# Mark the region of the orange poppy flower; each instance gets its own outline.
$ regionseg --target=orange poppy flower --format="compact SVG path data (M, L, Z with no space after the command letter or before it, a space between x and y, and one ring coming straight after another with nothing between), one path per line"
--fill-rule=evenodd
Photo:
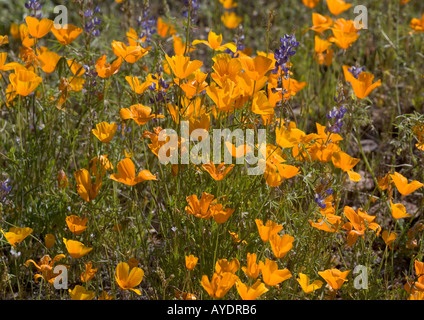
M45 19L39 20L36 18L29 16L25 17L26 24L27 22L29 34L33 37L38 39L43 37L50 31L53 26L53 21L48 19Z
M8 36L6 35L4 36L0 35L0 46L4 45L9 43Z
M390 235L389 232L385 230L382 234L382 237L386 245L391 249L392 247L393 242L396 240L397 236L397 234L393 232L390 232Z
M259 233L260 236L263 242L268 242L269 240L272 235L276 234L283 229L283 225L280 225L270 220L267 221L265 225L264 225L262 220L258 219L254 219L257 226Z
M348 246L352 246L357 240L359 236L365 237L365 232L367 227L377 232L377 236L381 229L377 223L371 222L376 218L368 215L359 208L355 213L354 209L348 206L345 206L343 212L350 222L344 224L342 228L348 230L347 241Z
M200 70L196 70L192 75L188 77L186 82L180 83L178 78L174 79L174 82L182 88L187 98L191 99L202 92L207 88L208 84L205 80L208 74L206 73L201 72Z
M184 56L187 48L187 52L191 52L195 50L196 50L196 48L191 46L185 42L183 44L181 37L179 37L175 35L172 36L173 40L173 47L175 55L176 55ZM171 73L169 72L167 72L166 69L167 67L169 70L169 66L166 62L164 65L164 71L169 74Z
M44 241L47 248L49 249L54 246L55 240L55 236L52 234L46 234L44 238Z
M135 168L134 164L130 158L125 158L119 162L117 166L118 172L117 174L113 174L109 177L113 180L132 186L144 181L151 180L157 180L155 175L152 174L149 170L145 169L140 171L137 177L135 173Z
M222 5L223 5L224 9L231 9L237 7L237 3L232 0L219 0Z
M101 177L97 176L94 184L92 184L90 174L88 170L84 169L80 169L75 172L74 176L77 183L77 192L85 201L89 202L94 199L97 195L99 191L102 184Z
M321 1L319 0L302 0L303 4L309 8L311 8L311 9L317 6L317 4Z
M316 290L321 288L323 284L323 282L319 280L317 280L313 281L310 285L310 278L306 274L300 273L299 274L299 278L296 279L300 285L302 289L305 293L310 293Z
M332 44L331 42L320 38L319 36L315 36L315 52L317 53L321 53L327 50Z
M102 55L96 62L96 71L99 77L103 78L107 78L117 73L119 70L122 63L122 59L120 56L111 63L106 63L106 55Z
M284 98L287 99L291 97L289 96L295 96L300 90L304 88L307 84L306 82L300 82L294 79L289 77L287 79L283 77L282 81L283 87L286 91L285 95L284 93Z
M67 240L66 238L62 238L67 250L71 257L77 259L82 257L89 253L93 248L86 247L82 242L71 240Z
M336 269L327 269L327 270L319 272L318 273L327 283L333 290L337 290L340 289L343 284L348 281L346 278L350 271L351 270L349 270L342 272L340 270Z
M176 32L172 24L166 24L160 16L157 21L157 32L162 38L166 38L164 37L169 36L175 34Z
M343 0L327 0L327 2L328 8L331 13L335 15L338 15L351 8L352 4L344 2Z
M243 272L250 278L254 279L258 278L260 270L259 266L260 265L256 263L257 259L257 255L255 253L249 254L251 253L247 253L247 267L242 267Z
M19 227L11 227L8 232L4 232L3 229L0 229L6 239L9 243L11 245L16 248L16 245L20 243L33 232L33 229L28 227L23 228Z
M331 66L333 58L334 50L330 49L328 49L325 54L323 53L318 53L315 57L316 61L321 65Z
M198 258L193 255L188 255L190 256L185 256L185 260L186 268L189 270L193 270L195 267L198 261Z
M81 281L83 282L87 282L93 279L98 269L96 268L92 268L93 264L90 262L85 264L85 270L81 275Z
M337 151L339 152L334 152L331 157L332 162L333 164L336 168L340 168L344 171L348 173L350 180L357 181L361 180L361 176L355 172L351 170L360 160L361 159L354 158L350 156L342 151Z
M233 43L222 44L222 34L218 35L211 30L208 35L208 41L202 40L195 40L191 43L194 45L200 44L204 44L210 48L216 51L224 51L228 49L232 51L232 52L236 52L237 48L235 44Z
M175 293L175 297L179 300L196 300L196 296L195 295L191 293L183 292L175 290L174 293Z
M230 172L235 165L234 164L230 164L227 168L224 162L220 164L216 167L214 163L211 161L210 163L202 165L203 169L205 169L210 175L214 180L219 181L224 179L226 175Z
M405 196L410 194L424 185L420 182L415 180L410 183L408 183L408 181L406 177L397 172L396 171L393 175L391 174L390 176L393 182L394 182L397 189L401 194Z
M254 58L248 57L249 56L240 57L239 60L241 63L242 67L246 74L249 78L255 81L259 81L270 71L274 68L273 60L264 56L259 55Z
M53 285L55 278L60 274L54 274L53 271L55 262L59 261L64 258L67 257L63 254L58 254L60 255L56 255L52 260L49 255L44 255L40 260L38 264L33 260L32 259L28 260L24 263L27 268L31 262L32 263L40 274L35 274L34 277L35 283L38 283L38 278L42 278L46 281L51 285Z
M243 20L241 17L237 16L235 12L230 12L232 13L226 12L223 13L225 14L221 16L221 20L224 24L226 28L232 29L237 28L242 21Z
M421 262L417 260L415 260L414 265L416 276L417 281L411 283L409 280L405 285L404 288L407 292L411 294L415 294L417 292L424 292L424 262Z
M15 40L19 40L20 39L19 26L19 25L14 22L12 22L10 28L10 33Z
M292 277L292 276L291 272L287 269L278 269L278 265L276 261L270 260L266 258L265 257L265 262L264 264L261 260L259 263L259 267L262 274L263 281L268 285L271 286L275 286L280 283Z
M418 141L419 142L415 145L419 150L424 151L424 125L422 124L418 124L413 127L413 131ZM1 66L1 62L0 64Z
M240 269L240 263L238 259L236 258L235 258L230 261L229 261L226 259L221 259L216 262L215 267L215 272L218 274L220 274L228 272L235 274L236 271Z
M120 57L129 63L134 63L144 56L147 55L151 47L145 48L141 47L140 45L132 46L127 46L125 43L116 41L114 40L111 45L114 53L117 57Z
M1 52L0 55L0 71L7 71L12 70L18 68L25 68L16 62L13 62L6 64L7 54L6 52Z
M242 93L239 86L236 85L236 83L228 79L223 85L224 86L220 87L213 83L205 89L208 96L215 104L217 109L222 112L230 112L237 108L236 102Z
M109 171L113 170L113 166L109 159L108 160L108 155L100 155L99 157L95 157L90 160L90 170L92 174L92 175L96 176L98 175L102 177L106 174L106 170Z
M423 14L421 19L413 18L411 21L409 26L416 32L424 32L424 14Z
M69 60L68 58L67 63L71 71L76 77L81 77L85 72L85 68L84 70L83 65L74 60Z
M240 296L243 300L254 300L268 291L270 290L266 288L265 284L260 281L262 280L257 280L253 285L249 287L245 284L238 280L236 282L236 287L238 292Z
M406 209L404 205L400 203L394 205L390 199L391 212L394 219L399 219L411 217L412 215L408 213L406 213Z
M80 234L87 229L87 226L86 225L88 220L85 216L85 218L81 218L75 215L74 215L67 216L66 221L66 222L70 231L76 235L78 235Z
M318 33L321 33L325 31L326 30L330 29L332 24L333 24L333 19L332 21L331 17L322 15L317 13L312 13L312 17L313 27L309 28L312 30Z
M112 123L110 124L106 122L102 122L96 125L96 129L92 129L93 134L102 142L105 143L109 143L112 139L113 138L118 127L116 123Z
M165 57L167 61L175 76L180 79L184 79L186 78L198 69L203 65L203 62L198 60L190 61L190 57L187 57L178 55L171 57L170 58L167 54Z
M79 285L76 285L72 290L70 289L68 290L71 298L71 300L93 300L95 296L95 292L90 290L88 290L84 287Z
M200 201L199 200L197 196L198 195L191 195L186 198L187 202L188 202L188 206L184 207L187 214L191 214L198 218L202 218L207 220L211 218L212 213L209 209L209 207L211 203L214 198L214 195L207 193L203 192Z
M164 116L163 115L159 115L151 114L152 109L141 104L137 104L136 105L132 105L129 109L127 108L122 108L120 111L120 115L123 120L132 119L136 122L138 126L144 125L152 119L155 118L164 118Z
M127 76L125 78L126 80L129 84L132 90L138 94L143 94L149 87L153 82L153 79L150 73L147 77L145 82L141 83L137 77Z
M376 81L378 82L372 83L375 76L369 73L365 72L360 73L357 79L348 71L349 66L344 65L343 69L346 81L351 83L356 97L359 99L363 99L369 95L373 90L381 85L381 80Z
M140 268L134 267L130 270L129 264L122 262L117 265L116 270L115 277L116 281L121 289L126 290L130 290L134 292L139 295L141 295L141 290L133 288L137 286L142 282L144 275L144 271Z
M339 227L341 223L341 217L337 215L334 214L335 210L332 204L333 198L332 200L332 195L325 199L326 208L322 209L320 207L319 211L323 218L319 219L318 218L318 222L314 222L310 219L309 222L311 226L320 230L333 233L334 232L338 231Z
M201 285L212 298L220 299L224 297L227 292L232 288L238 278L237 276L230 272L225 272L221 274L214 273L210 282L206 275L203 275L201 281Z
M281 237L277 234L272 234L269 239L271 246L273 252L275 257L280 259L284 257L291 249L293 245L294 237L291 236L286 234Z
M66 25L57 30L54 25L51 29L51 31L59 42L64 45L68 45L69 44L73 41L81 34L83 30L80 28L73 25Z
M225 223L233 213L234 213L235 209L227 208L224 209L224 207L222 204L214 203L212 204L211 204L209 209L211 213L212 218L218 223L221 224Z
M61 56L56 53L51 51L46 50L36 57L41 63L40 67L41 67L44 72L48 73L52 73L55 69L57 64L61 58Z
M23 96L27 96L33 92L38 86L42 82L42 78L38 76L33 72L25 69L21 69L14 73L10 74L9 77L10 82L14 89L17 94Z
M359 38L359 34L355 32L347 32L334 28L332 28L333 35L328 38L329 41L334 43L339 47L346 50L347 49Z

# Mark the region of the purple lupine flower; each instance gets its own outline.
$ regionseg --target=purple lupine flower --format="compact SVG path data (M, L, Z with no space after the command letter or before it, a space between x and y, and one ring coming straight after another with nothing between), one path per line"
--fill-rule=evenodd
M281 44L279 48L275 50L274 57L276 60L275 65L275 69L272 71L275 75L278 71L279 67L281 67L281 70L285 73L285 77L288 78L288 70L287 64L289 61L291 56L295 55L296 51L294 49L299 46L299 42L296 39L295 35L286 35L280 38Z
M320 208L325 209L326 207L325 200L322 196L321 194L315 194L315 199L314 199L316 203L317 203Z
M5 179L7 180L0 181L0 202L4 203L8 194L9 194L12 188L10 185L8 185L10 181L9 179Z
M30 15L31 17L35 17L39 19L41 18L41 12L37 13L38 10L39 12L42 8L42 6L40 2L39 4L39 0L29 0L29 1L25 3L25 7L30 10L33 10Z
M200 5L198 2L198 0L184 0L184 5L186 8L184 9L182 13L183 17L187 18L190 6L191 4L191 16L193 17L196 15L197 11L200 7Z
M356 80L357 79L358 79L360 72L361 74L364 70L365 72L365 67L354 67L354 66L350 68L349 67L348 72L350 72Z
M96 37L100 36L100 30L95 27L100 25L102 21L99 17L93 15L100 13L100 8L97 6L94 11L94 13L91 9L87 9L84 13L85 18L87 18L87 20L84 26L84 30L92 35Z
M149 14L150 12L149 8L145 8L143 15L138 17L137 20L139 26L142 30L141 34L139 38L141 39L145 37L145 42L149 44L151 43L151 39L152 35L156 33L156 20L153 18L149 18Z
M245 49L245 45L243 43L245 36L242 34L241 36L234 39L234 42L237 48L236 52L232 52L230 49L226 49L224 52L230 54L232 58L236 58L240 56L239 55L238 51L242 51Z

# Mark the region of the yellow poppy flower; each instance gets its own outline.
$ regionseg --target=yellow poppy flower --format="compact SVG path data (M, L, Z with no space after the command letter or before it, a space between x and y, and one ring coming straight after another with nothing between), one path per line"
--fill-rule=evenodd
M11 227L8 232L4 232L3 229L0 229L3 234L8 242L13 246L16 247L16 245L20 243L33 232L33 229L32 229L28 227L20 228L22 227Z
M69 44L73 41L81 34L83 30L80 28L73 25L65 25L60 28L61 29L56 29L54 25L51 29L51 31L59 42L64 45L68 45Z
M305 293L310 293L316 290L321 288L323 284L323 282L319 280L317 280L313 281L310 285L310 279L306 274L300 273L299 274L299 278L296 279L300 285L302 289Z
M67 250L71 257L77 259L82 257L89 253L93 248L86 247L82 242L71 240L67 240L66 238L62 238Z
M401 174L397 172L396 171L393 175L391 174L390 176L393 182L394 182L397 189L401 194L405 196L410 194L423 186L423 183L420 182L415 180L409 183L408 182L407 178L405 177Z
M110 124L106 122L102 122L96 125L96 129L92 129L93 134L102 142L105 143L109 143L112 139L113 138L118 127L116 123L112 123Z
M16 73L9 74L9 79L16 93L22 96L27 96L33 92L38 86L42 82L42 78L36 75L34 72L23 69L19 69Z
M85 216L85 218L81 218L75 215L71 215L66 217L66 222L70 231L76 235L80 235L81 233L87 229L87 227L86 225L88 220Z
M76 285L72 290L70 289L68 290L71 298L71 300L93 300L95 296L95 295L94 291L87 290L85 287L78 285Z
M264 264L261 260L259 263L259 267L261 271L263 280L267 285L271 286L275 286L280 283L292 277L292 276L291 272L287 269L278 269L278 265L276 261L270 260L266 258L265 262Z
M232 29L237 28L242 21L243 20L241 17L237 16L235 12L228 13L230 12L225 12L224 15L221 16L221 20L224 24L226 28Z
M27 22L29 34L33 37L38 39L43 37L50 31L53 26L53 21L48 19L45 19L39 20L36 18L29 16L25 17L26 24Z
M150 171L146 169L140 171L137 177L135 173L135 168L134 164L130 158L125 158L119 162L117 166L118 172L117 174L111 174L110 179L132 186L144 181L151 180L157 180L155 175L153 175Z
M222 44L222 34L218 35L211 30L208 35L208 41L202 40L195 40L191 43L194 45L200 44L204 44L210 48L216 51L224 51L227 49L231 50L232 52L236 52L237 48L235 44L233 43Z
M286 234L281 237L277 234L273 234L269 239L273 253L276 258L283 258L291 249L293 245L294 237L291 236Z
M89 202L94 199L97 195L99 191L102 184L101 176L96 176L95 184L92 184L91 179L91 175L87 169L81 169L74 172L74 176L77 183L77 192L85 201Z
M225 272L221 274L214 273L210 282L206 275L203 275L201 282L202 286L212 298L220 299L224 297L227 292L232 288L238 278L237 276L230 272Z
M193 255L188 255L190 256L185 256L185 264L187 269L189 270L193 270L195 267L198 261L198 258Z
M171 57L170 58L167 54L165 57L167 61L175 76L180 79L184 79L186 78L193 73L203 65L203 61L196 60L190 61L190 57L187 57L178 55Z
M135 267L130 270L130 268L128 264L124 262L120 262L116 268L115 279L121 289L126 290L130 290L134 292L139 295L141 295L141 291L138 289L133 288L137 286L142 282L144 276L144 272L141 268Z
M236 287L238 292L240 296L243 300L255 300L260 296L270 290L266 288L265 284L260 281L262 280L257 280L253 285L249 287L245 284L238 280L237 282L236 280Z
M333 290L337 290L340 289L343 284L348 281L346 278L350 271L351 270L349 270L342 272L340 270L336 269L327 269L327 270L319 272L318 273L327 283Z
M111 63L106 63L106 55L102 55L96 62L96 71L99 77L103 78L107 78L117 73L119 70L122 63L122 59L120 56Z

